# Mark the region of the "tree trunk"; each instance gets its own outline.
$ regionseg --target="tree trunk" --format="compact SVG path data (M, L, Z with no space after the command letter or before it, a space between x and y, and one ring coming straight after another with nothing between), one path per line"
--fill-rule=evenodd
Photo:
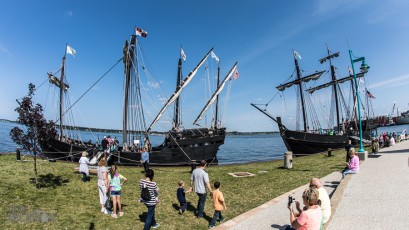
M38 189L40 188L37 177L37 169L36 165L37 167L36 162L37 155L38 154L34 153L34 165L35 179L35 184L37 189Z

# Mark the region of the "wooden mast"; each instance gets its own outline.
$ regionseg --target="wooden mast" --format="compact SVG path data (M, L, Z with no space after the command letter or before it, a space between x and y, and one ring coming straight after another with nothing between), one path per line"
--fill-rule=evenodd
M214 129L218 129L218 105L219 97L217 94L216 98L215 111L215 115L213 127ZM217 87L219 87L220 83L220 59L218 62L218 68L217 83Z
M59 108L59 118L60 122L59 126L60 132L60 140L62 140L63 134L63 122L62 118L63 114L63 105L64 81L64 77L65 63L67 51L68 44L66 44L65 54L64 55L62 59L62 63L60 81L60 94L59 101L60 99Z
M123 144L127 142L127 129L128 123L127 125L128 117L128 105L129 89L131 78L131 73L133 61L134 60L136 40L136 35L132 35L131 39L131 43L129 47L128 46L128 41L126 41L123 50L124 54L124 58L123 61L125 65L125 76L124 97L123 118ZM127 143L128 145L132 145L132 143Z
M295 56L295 51L293 50L295 66L296 66L297 78L297 79L299 82L299 90L301 102L302 111L304 128L304 132L306 132L308 131L307 126L307 117L305 107L305 102L303 93L303 89L301 77L301 73L296 55Z
M179 130L180 122L180 97L177 97L175 101L174 118L173 130ZM180 56L178 62L177 80L176 84L176 88L179 86L182 79L182 47L181 50Z

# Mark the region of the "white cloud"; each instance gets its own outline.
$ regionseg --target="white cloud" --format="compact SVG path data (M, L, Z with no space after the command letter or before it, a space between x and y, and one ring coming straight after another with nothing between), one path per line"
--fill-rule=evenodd
M409 74L404 75L400 76L394 78L378 82L367 87L370 89L373 89L382 87L382 89L393 88L398 87L409 84Z
M70 17L74 16L73 15L73 11L70 10L66 12L66 15Z

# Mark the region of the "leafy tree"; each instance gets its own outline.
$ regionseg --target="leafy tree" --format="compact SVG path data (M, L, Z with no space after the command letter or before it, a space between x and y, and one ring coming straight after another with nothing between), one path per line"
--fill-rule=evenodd
M28 89L29 90L28 95L21 100L16 100L19 106L15 110L18 114L17 122L25 126L25 130L20 129L19 127L15 127L11 129L10 134L12 140L24 150L32 154L34 159L34 163L35 183L37 188L39 188L37 177L37 166L36 164L37 154L41 153L41 144L45 144L48 136L55 136L56 134L55 123L52 121L48 121L44 118L43 113L43 107L39 104L35 104L32 100L35 90L35 85L30 82Z

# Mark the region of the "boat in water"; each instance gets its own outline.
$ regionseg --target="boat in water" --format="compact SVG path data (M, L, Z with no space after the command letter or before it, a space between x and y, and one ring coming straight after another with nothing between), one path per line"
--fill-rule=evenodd
M344 148L350 138L355 144L359 140L358 123L353 111L356 111L356 98L354 96L353 101L355 102L352 110L346 105L339 85L345 82L351 83L351 88L353 92L351 95L355 95L354 88L353 74L338 80L336 76L336 69L331 60L339 56L339 52L333 53L328 49L328 55L320 60L321 65L328 61L330 65L330 70L331 80L321 85L304 90L304 83L318 80L326 71L318 71L307 76L302 76L298 60L300 57L296 51L293 51L296 76L294 80L282 84L276 87L279 91L283 91L287 88L295 86L298 87L297 94L297 99L300 104L296 106L302 111L296 113L302 117L302 129L298 120L296 129L292 130L286 127L283 123L281 117L275 117L266 110L269 104L263 104L265 108L258 104L251 103L251 105L277 123L279 131L285 145L289 151L292 151L293 155L298 156L306 155L328 151L328 149L335 149ZM324 129L321 124L324 121L318 116L314 108L314 104L311 99L306 99L306 97L318 90L322 89L332 87L331 105L335 114L329 114L331 121L325 122L332 125ZM378 125L369 123L370 119L363 120L363 137L369 141L372 129ZM363 78L366 71L356 74L356 78ZM344 108L345 115L341 115L341 108ZM305 91L310 93L306 95Z
M130 41L126 41L123 48L124 80L123 122L122 139L122 144L108 154L108 164L114 164L134 166L141 166L141 149L148 148L150 153L150 165L176 166L181 165L191 165L204 160L212 164L218 164L217 154L220 146L224 144L226 130L219 118L219 98L220 94L227 83L232 84L232 80L237 77L237 61L221 82L220 75L220 61L214 53L212 47L188 75L183 80L182 75L182 61L185 57L182 48L178 64L176 89L163 106L148 127L145 108L146 102L143 101L141 74L147 67L142 62L139 42L136 35L141 35L142 30L136 29L136 34L132 35ZM192 80L201 66L208 60L210 56L218 62L217 80L215 90L194 122L200 128L184 128L181 119L180 96L183 90ZM64 112L62 108L64 92L69 88L60 86L64 84L64 69L65 57L64 55L61 70L61 77L57 78L53 74L49 74L50 82L59 87L60 91L60 105L59 134L55 137L50 137L42 144L43 152L49 159L55 160L78 161L83 150L88 152L92 163L96 163L104 156L99 143L86 143L76 139L67 140L64 132L63 119ZM169 131L164 132L164 142L153 147L148 137L156 132L151 130L162 117L167 109L174 104L174 109L172 126ZM201 127L199 123L203 116L210 108L214 109L214 115L210 127Z
M405 124L409 124L409 110L406 111L401 113L401 115L396 117L396 124L398 125Z

